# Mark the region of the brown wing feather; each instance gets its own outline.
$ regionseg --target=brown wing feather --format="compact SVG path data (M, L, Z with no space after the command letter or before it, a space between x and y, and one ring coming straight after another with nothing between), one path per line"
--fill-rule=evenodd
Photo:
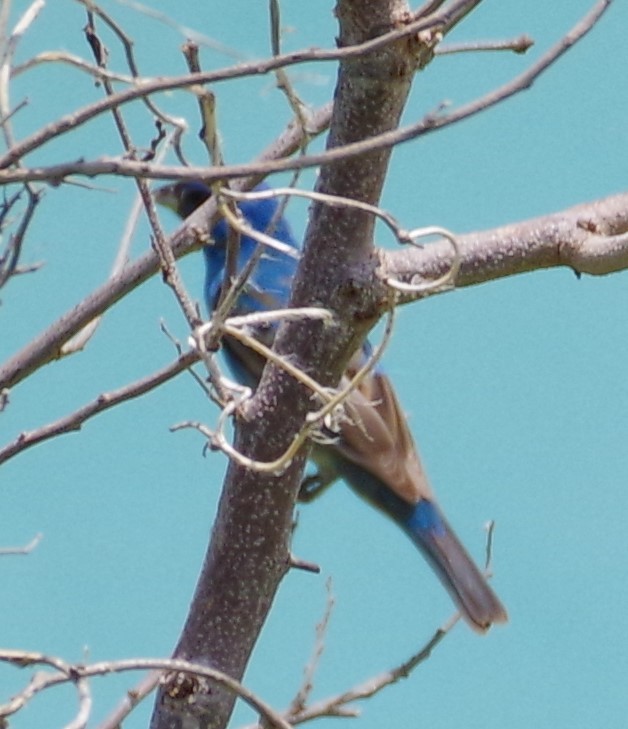
M340 440L336 447L345 457L375 475L389 486L400 498L409 503L416 503L422 498L433 498L432 492L421 464L414 442L407 426L405 417L388 378L380 372L373 372L361 382L348 399L347 406L348 421L342 423ZM352 360L343 379L343 384L357 372L359 353Z

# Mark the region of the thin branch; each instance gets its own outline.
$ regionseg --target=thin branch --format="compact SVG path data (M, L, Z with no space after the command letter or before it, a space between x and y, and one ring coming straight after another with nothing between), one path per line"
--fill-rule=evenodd
M82 4L90 11L101 19L115 35L123 46L127 65L132 75L131 79L135 82L141 82L142 78L135 57L132 40L123 29L111 16L92 0L77 0ZM172 125L176 129L175 138L178 140L183 133L187 130L187 122L182 117L174 117L164 112L148 97L143 97L143 101L151 112L164 123ZM103 77L110 80L109 76Z
M315 641L312 655L305 667L302 684L290 705L286 713L289 716L293 716L305 710L308 701L313 690L314 682L314 677L319 667L320 661L325 648L325 642L327 635L332 613L335 605L335 599L332 589L331 577L326 582L327 597L324 614L322 618L316 627Z
M462 615L458 612L448 619L442 626L438 628L424 646L416 653L403 663L368 680L357 686L337 695L320 701L307 707L295 701L284 715L289 722L294 725L325 716L346 717L353 717L358 715L358 711L350 707L351 703L369 698L380 692L388 686L393 684L404 678L408 678L417 667L430 658L433 651L460 620ZM487 526L487 534L485 556L485 573L488 578L492 575L490 569L492 559L494 528L494 522L490 522ZM244 729L253 729L251 726Z
M34 0L21 16L9 36L3 44L0 62L0 116L3 120L2 128L5 141L8 147L13 146L13 137L7 121L10 114L9 87L10 71L13 58L17 45L43 8L46 0ZM3 26L8 20L8 14L10 3L6 3L6 15L3 19Z
M297 557L293 554L290 555L289 564L290 568L315 574L320 574L321 570L320 565L311 561L302 559Z
M40 672L34 675L28 685L20 692L15 695L5 704L0 706L0 719L4 719L22 709L34 696L51 686L61 683L73 683L77 691L79 706L77 714L70 724L66 725L66 729L83 729L91 711L91 695L86 681L72 665L59 658L39 653L13 650L0 650L0 660L17 666L21 668L35 664L42 664L47 665L55 669L56 673L51 675Z
M185 370L190 370L193 364L204 359L203 354L207 346L215 348L223 332L242 339L250 346L256 346L256 340L242 334L242 329L257 323L273 321L298 316L316 317L327 319L331 316L326 310L309 308L301 310L279 310L229 318L220 325L215 321L196 326L192 338L195 343L195 348L179 356L174 362L151 374L116 390L101 394L92 401L69 414L31 431L23 431L11 442L0 449L0 465L35 445L60 435L78 431L89 420L100 413L145 394L175 377ZM291 368L294 376L306 381L312 388L317 389L321 397L328 398L327 394L309 377L296 368ZM220 385L220 376L210 367L210 378L221 394L220 399L223 406L227 404L227 399ZM263 353L270 357L275 357L271 350L260 345ZM213 339L208 343L208 335L212 331ZM180 429L176 425L173 430ZM285 367L291 367L288 362Z
M524 34L510 40L488 41L480 41L459 43L443 44L439 45L435 50L435 55L441 56L469 52L476 52L511 51L515 53L520 54L527 52L534 44L534 40L526 34Z
M420 276L415 277L418 281L414 279L408 283L400 281L390 276L385 278L386 284L398 292L422 297L437 293L441 293L454 287L460 270L461 262L461 257L458 237L448 230L437 226L430 226L409 231L408 240L403 242L409 243L422 251L424 246L416 242L420 238L439 236L450 242L453 252L451 266L439 277L433 280L421 280Z
M222 217L225 218L229 225L236 230L242 235L252 238L262 245L273 249L293 259L298 260L300 256L300 252L292 246L281 241L264 232L258 230L248 223L242 214L234 214L231 208L220 199L221 196L230 197L234 197L240 194L236 191L232 194L228 188L222 188L218 197L217 203Z
M349 399L351 394L376 366L389 342L393 330L394 308L389 308L388 319L381 341L351 379L343 377L338 391L323 387L308 375L258 340L231 324L237 317L227 320L223 325L224 331L261 355L310 389L323 403L320 410L308 412L302 428L297 432L284 452L270 461L262 461L250 458L236 449L223 434L226 421L251 397L251 392L245 392L242 397L226 404L221 413L215 431L198 422L185 422L172 427L173 431L188 428L194 428L203 434L208 440L210 448L220 450L238 465L256 472L280 475L285 472L308 439L327 444L333 439L327 433L338 434L341 420L350 420L353 415ZM323 318L329 317L329 311L304 308L272 311L238 317L244 324L258 318L262 321L278 318L285 320Z
M428 642L415 654L402 664L369 679L359 685L339 694L317 702L304 709L293 714L288 714L287 719L292 726L325 716L334 717L355 717L360 712L350 707L352 703L370 698L388 686L398 682L401 678L407 678L416 667L430 658L433 651L447 635L453 624L449 622L437 630Z
M154 256L147 254L126 269L123 274L97 291L84 302L60 320L4 366L0 373L0 387L6 387L18 382L34 370L56 356L64 341L83 325L149 276L156 269ZM582 37L610 4L610 0L596 4L591 12L572 32L568 38L563 40L515 83L507 85L491 96L505 97L516 87L520 90L577 40ZM578 270L591 270L596 267L605 268L605 262L594 252L598 243L605 253L612 252L616 270L623 266L622 245L621 239L607 240L590 236L590 250L580 249L580 259L583 252L596 260L596 266L582 267ZM298 127L294 126L287 131L282 140L284 150L291 148L301 136ZM430 278L436 269L443 267L434 259L431 266L422 265L420 269L415 268L408 278L418 271ZM458 281L458 285L468 285L469 278L463 261L463 271ZM480 100L470 105L475 113L485 106L485 102ZM485 266L483 274L481 270L469 282L478 283L487 272ZM323 109L319 117L323 124L329 117L329 109ZM264 158L278 153L278 145L274 145ZM432 128L443 123L442 118L432 119ZM430 256L438 252L437 246L429 246ZM403 275L394 265L388 273ZM200 168L194 174L207 174L207 168ZM571 260L563 260L554 264L565 263L570 266ZM460 111L456 113L459 120L463 116ZM445 258L445 252L440 251L440 258ZM211 202L202 207L208 210ZM220 173L224 175L227 168L223 168ZM622 202L619 198L616 203L621 206ZM181 254L181 250L176 250L175 255ZM266 167L262 163L257 169Z
M324 717L357 717L360 711L350 704L370 698L403 678L408 678L415 669L430 658L432 653L460 619L460 614L456 613L437 629L423 647L404 662L341 693L316 702L306 707L301 698L306 699L311 690L312 675L324 647L323 640L324 632L327 628L328 613L326 613L323 623L317 626L317 643L312 661L306 669L306 683L291 705L284 713L284 718L293 726ZM256 729L252 724L242 729ZM328 606L330 610L333 604Z
M448 13L444 13L442 17L437 15L411 22L404 26L357 45L336 49L311 49L285 54L261 61L241 64L214 72L205 71L182 76L151 79L144 79L133 87L119 92L67 115L39 130L15 145L0 159L0 168L6 168L34 150L104 113L140 98L159 92L188 88L192 86L221 82L244 77L262 75L277 69L302 63L332 61L363 56L402 39L429 30L435 33L452 21Z
M121 729L123 720L127 718L140 702L148 696L158 686L161 676L161 671L151 671L139 682L131 689L126 692L126 695L95 729Z
M458 1L451 2L441 14L445 22L445 27L447 31L451 30L457 25L479 5L482 0L456 0Z
M412 125L370 137L364 140L333 148L317 154L266 162L210 168L194 167L160 166L114 158L106 158L85 162L64 163L48 167L14 170L0 170L0 182L31 180L60 180L71 174L80 174L91 176L106 174L157 179L190 180L203 179L207 182L232 179L252 175L264 175L317 166L392 147L469 118L493 106L522 91L529 89L539 76L590 31L614 0L600 0L576 26L524 73L497 89L448 113L429 114L418 122ZM13 161L0 160L0 168Z
M200 358L197 351L193 350L182 355L172 363L152 374L116 390L101 394L96 399L73 412L53 422L32 431L23 431L10 443L0 449L0 465L14 456L39 443L59 435L80 430L83 424L96 415L120 404L143 395L171 379L192 366Z
M185 288L176 263L176 258L170 244L170 240L165 235L160 225L155 209L154 203L146 184L142 182L141 194L148 217L154 232L152 244L159 257L164 282L170 287L191 329L200 325L202 321L198 309Z
M628 192L552 214L496 229L457 236L461 259L460 273L455 281L458 287L479 284L494 279L547 267L568 266L581 273L600 275L628 269ZM104 308L113 296L111 286L119 285L117 300L126 290L116 280L93 294L0 367L0 389L13 386L49 360L57 342L61 345L74 325L79 329L81 324L93 317L97 302ZM381 251L382 274L410 283L418 277L428 282L443 275L452 267L450 242L442 241L415 251ZM146 266L144 256L122 280L141 281L139 272Z
M40 265L34 264L26 268L19 268L20 257L25 236L32 221L37 207L43 195L43 191L36 191L30 183L24 185L28 200L25 211L21 215L20 221L16 231L10 235L4 251L0 255L0 289L4 286L11 277L15 274L38 269ZM20 193L16 193L12 199L4 203L0 216L0 232L2 231L6 218L18 199Z
M27 555L34 551L41 541L44 535L38 532L28 544L20 547L6 547L0 548L0 556L13 555Z
M416 241L421 238L437 236L445 238L451 243L453 254L451 267L438 279L417 283L408 283L397 281L390 276L386 280L387 285L401 292L427 295L431 293L439 293L454 286L460 267L460 257L457 237L447 229L437 226L430 226L408 230L402 227L392 214L380 207L346 197L290 188L277 188L265 190L242 192L233 191L222 187L219 194L239 201L248 200L261 200L279 197L295 196L321 202L332 207L344 207L358 209L373 215L383 221L394 235L398 243L423 247ZM241 231L263 243L267 237L251 229ZM242 223L226 212L225 215L234 226Z
M113 278L122 272L129 259L129 254L134 235L144 206L142 196L138 193L131 207L124 230L121 237L117 252L108 277ZM101 316L97 316L61 346L60 356L66 356L82 349L94 334L100 324ZM164 146L158 153L156 159L161 160L165 154L169 142L178 135L174 130Z
M3 36L2 50L0 61L0 114L2 133L6 146L10 147L15 143L10 121L15 110L11 111L10 92L9 83L13 58L19 42L40 13L45 4L45 0L34 0L21 16L8 37ZM0 288L17 271L24 238L42 194L29 184L23 185L28 195L28 204L15 234L11 235L5 251L0 260ZM6 36L6 30L9 18L9 11L10 3L6 3L2 17L2 35ZM17 200L17 196L12 199Z
M420 18L424 18L429 16L438 10L447 0L429 0L415 12L415 17Z
M131 659L101 662L87 665L79 664L70 664L60 659L37 652L0 649L0 661L15 665L21 668L41 664L54 668L57 672L50 674L38 673L34 675L28 686L14 696L5 704L0 706L0 719L10 716L21 710L35 695L54 686L70 683L75 683L80 688L88 678L124 672L142 670L156 670L174 672L195 678L188 687L193 694L197 689L198 679L204 679L203 683L218 684L232 692L255 710L275 729L293 729L290 725L265 702L239 682L221 672L200 664L178 659ZM85 725L73 724L77 727Z
M0 366L0 389L13 386L50 361L59 357L65 342L84 326L158 271L158 260L154 251L149 251L129 265L118 275L107 281L77 305L63 315L9 360ZM173 249L177 257L193 251L203 242L206 228L211 226L212 217L217 215L216 200L212 198L179 229L172 238L174 242ZM291 123L283 133L260 155L259 159L269 159L290 154L300 147L302 132L298 124ZM332 106L328 105L318 110L313 119L319 132L328 126ZM236 184L237 189L250 189L260 181L261 177L253 177ZM203 227L193 221L197 219L207 221Z
M66 64L85 72L97 81L101 81L104 79L130 84L134 83L134 78L130 75L114 72L98 66L94 66L81 57L62 51L45 51L30 58L21 64L14 66L11 72L11 78L15 78L37 66L50 63L57 64Z
M277 83L277 88L284 94L295 117L304 130L307 126L306 111L306 105L299 96L291 83L288 75L283 68L279 68L274 71ZM271 41L271 50L273 57L277 57L281 55L281 26L280 5L278 0L269 0L269 10ZM304 137L304 145L307 145L307 138Z
M152 230L152 244L159 258L164 282L171 288L191 329L195 328L201 321L195 306L187 292L178 271L175 258L157 216L153 199L146 181L141 178L136 178L137 187ZM97 35L94 23L94 13L92 0L87 0L88 23L85 32L99 65L106 65L107 52ZM120 108L114 106L111 111L127 157L135 158L137 153ZM124 46L128 63L133 73L137 73L131 42L126 34L106 13L98 9L99 14L116 34ZM114 89L110 81L106 79L102 83L109 98L114 95ZM156 109L152 103L149 108Z

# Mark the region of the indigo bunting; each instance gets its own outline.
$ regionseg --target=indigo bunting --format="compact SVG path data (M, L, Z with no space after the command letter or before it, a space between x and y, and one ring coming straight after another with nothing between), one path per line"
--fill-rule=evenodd
M317 476L304 480L310 487L301 490L304 498L340 477L366 500L386 514L405 532L424 555L470 626L478 632L485 632L492 623L506 622L507 616L505 609L447 522L435 499L423 469L405 417L388 377L376 367L349 396L346 406L348 417L341 425L337 438L324 445L317 443L313 445L311 457L318 469ZM233 314L243 314L286 307L289 302L291 283L299 258L265 246L251 275L237 299ZM243 201L238 204L241 213L250 226L273 237L298 252L298 246L287 222L278 210L279 204L276 198ZM211 231L213 242L203 248L206 269L205 298L210 313L217 304L225 276L228 223L222 218ZM182 182L160 188L155 193L156 201L186 218L211 195L209 188L201 182ZM223 342L225 357L230 368L241 383L255 388L264 364L263 359L239 342L226 337ZM238 272L249 261L259 243L243 234L239 239ZM343 380L354 375L369 354L367 343L352 359ZM271 345L274 328L268 325L259 336ZM267 189L264 184L256 189Z

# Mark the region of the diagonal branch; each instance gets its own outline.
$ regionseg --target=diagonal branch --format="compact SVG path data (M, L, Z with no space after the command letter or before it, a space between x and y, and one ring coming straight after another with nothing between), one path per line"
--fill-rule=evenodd
M153 275L159 270L158 254L150 250L112 277L80 303L67 312L0 367L0 390L14 386L44 365L61 356L64 343L96 317L101 314ZM206 239L205 231L216 222L218 213L216 199L210 199L183 224L169 239L169 244L176 258L193 251ZM303 131L298 124L292 124L259 156L262 161L290 154L299 148L303 138ZM311 120L310 133L319 133L328 126L330 107L321 108ZM260 177L254 177L233 183L236 190L248 190L260 181Z
M161 166L117 158L106 158L84 162L71 162L45 167L0 170L0 182L20 182L28 180L60 180L72 174L94 176L106 174L157 179L191 180L202 179L208 182L233 179L249 175L262 175L314 167L327 163L339 162L351 157L381 150L385 150L471 117L504 101L514 95L530 88L536 79L589 32L614 0L599 0L587 15L583 18L533 65L513 80L481 97L448 113L431 113L412 125L387 131L326 150L320 153L266 162L203 168L199 167Z
M544 216L486 231L458 236L460 271L456 281L456 287L471 286L504 277L552 267L565 266L573 269L577 274L604 275L628 269L628 192ZM452 266L452 251L449 241L442 240L421 249L415 248L393 251L380 251L383 276L390 276L408 283L430 281L443 275ZM405 296L401 300L406 301L419 297Z
M12 441L0 449L0 465L22 452L35 445L57 436L79 430L90 419L98 414L130 400L141 396L166 382L190 367L200 359L197 351L193 350L178 357L175 361L156 372L137 381L113 391L101 394L91 402L83 406L77 410L35 430L22 432Z

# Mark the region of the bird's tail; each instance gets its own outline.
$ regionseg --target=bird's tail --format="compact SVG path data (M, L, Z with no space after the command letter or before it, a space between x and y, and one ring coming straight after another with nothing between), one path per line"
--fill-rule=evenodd
M422 499L413 509L405 524L406 531L425 556L460 610L467 623L477 632L485 632L492 623L502 623L507 621L507 613L501 602L489 585L485 577L473 561L449 525L437 505L426 499Z

